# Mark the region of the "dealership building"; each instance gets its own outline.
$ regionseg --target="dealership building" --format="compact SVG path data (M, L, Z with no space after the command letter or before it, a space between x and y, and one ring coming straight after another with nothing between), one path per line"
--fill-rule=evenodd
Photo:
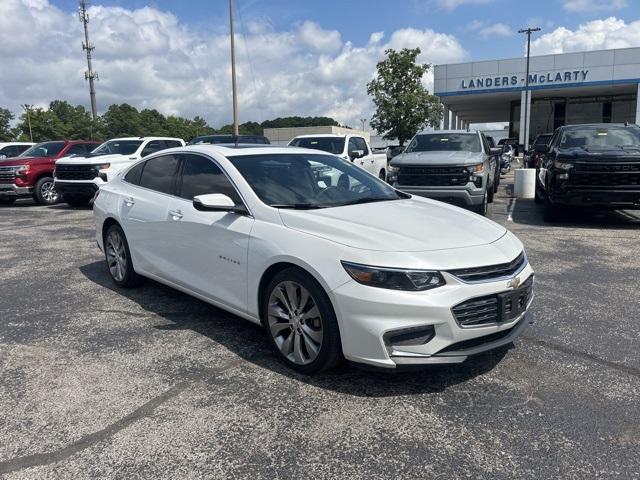
M619 49L535 56L530 57L529 91L527 96L525 89L526 57L435 66L434 74L434 91L446 109L441 127L445 129L465 128L472 123L509 122L509 136L519 138L519 143L524 145L526 134L523 130L525 111L529 116L528 139L533 139L538 133L552 132L557 126L580 123L619 122L640 123L640 109L638 105L640 84L640 48ZM522 108L527 102L530 108Z

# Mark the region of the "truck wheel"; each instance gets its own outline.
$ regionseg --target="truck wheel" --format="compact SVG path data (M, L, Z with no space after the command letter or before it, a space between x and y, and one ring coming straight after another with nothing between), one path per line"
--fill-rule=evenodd
M537 176L536 177L534 196L534 202L537 204L543 204L544 202L544 197L541 192L542 188L539 183Z
M105 258L110 276L116 285L123 288L128 288L136 286L140 283L141 278L134 270L131 258L130 250L123 230L119 225L113 224L108 229L104 237L104 246Z
M384 169L382 169L379 173L379 177L382 181L386 182L387 178L386 177L386 173Z
M41 205L53 205L59 201L59 196L58 192L54 188L54 182L53 178L49 177L43 177L38 180L34 186L34 190L33 197L36 202Z
M487 195L487 202L489 203L493 203L494 199L495 191L498 190L494 187L490 187L492 188L488 188Z
M91 197L80 196L64 195L63 198L65 202L69 205L73 207L86 207L89 203L91 201Z
M545 222L552 223L559 221L560 213L557 206L553 205L545 193L544 204L544 218Z
M486 217L488 212L488 196L487 192L485 192L482 203L479 205L473 207L472 210L476 213L478 214Z

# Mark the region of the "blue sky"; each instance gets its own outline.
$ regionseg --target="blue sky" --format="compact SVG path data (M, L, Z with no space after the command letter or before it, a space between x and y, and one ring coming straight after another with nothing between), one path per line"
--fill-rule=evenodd
M253 21L267 22L277 31L286 30L298 23L308 20L317 21L324 29L340 31L343 41L350 41L357 45L365 44L373 32L383 31L389 33L401 28L432 29L439 32L455 35L473 60L490 59L522 55L525 40L500 29L492 33L491 27L500 24L509 27L512 33L525 26L534 25L544 28L541 34L562 27L572 30L582 23L612 15L629 22L640 18L640 0L446 0L235 0L240 13L240 19L246 23ZM101 5L134 9L150 6L174 13L183 22L193 28L218 30L226 28L228 2L224 0L100 0ZM77 0L53 0L53 4L65 10L74 10L77 6Z

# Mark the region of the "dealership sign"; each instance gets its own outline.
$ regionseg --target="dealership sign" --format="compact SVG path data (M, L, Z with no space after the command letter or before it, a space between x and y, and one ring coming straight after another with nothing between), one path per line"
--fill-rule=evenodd
M586 80L590 70L573 70L566 71L543 73L537 73L529 74L529 85L555 84L581 82ZM466 80L462 80L461 88L466 90L469 89L505 87L514 87L519 84L525 84L525 77L520 78L516 75L509 75L507 76L495 76L477 77Z

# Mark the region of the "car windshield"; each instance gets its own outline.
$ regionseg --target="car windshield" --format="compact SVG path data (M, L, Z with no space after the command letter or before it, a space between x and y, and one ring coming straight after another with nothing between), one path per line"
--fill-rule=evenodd
M548 144L550 139L552 135L551 134L547 134L545 135L540 135L535 139L534 146L543 146Z
M473 133L435 133L431 134L420 134L415 136L407 147L404 153L435 151L453 151L478 152L482 152L480 141L478 135Z
M584 126L578 127L567 128L562 131L559 146L560 149L604 150L619 149L640 149L640 128L636 126Z
M249 184L258 197L266 204L277 208L310 209L335 207L363 203L403 199L411 196L397 191L384 182L370 175L363 170L333 155L291 153L269 154L234 156L227 157Z
M302 138L296 138L291 141L289 145L299 147L319 150L334 154L343 154L345 143L345 137L304 137Z
M65 142L58 141L60 142L46 142L35 145L28 149L19 156L23 157L45 157L54 156L58 154L64 148Z
M102 144L97 148L91 152L91 156L95 156L111 154L130 155L136 152L142 143L142 140L111 140Z

